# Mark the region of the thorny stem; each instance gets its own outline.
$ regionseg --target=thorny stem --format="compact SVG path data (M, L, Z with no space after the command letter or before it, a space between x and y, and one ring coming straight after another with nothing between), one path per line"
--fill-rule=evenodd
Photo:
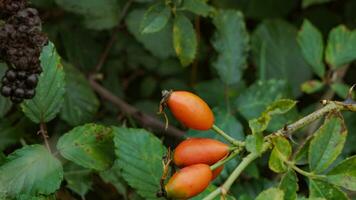
M39 133L42 135L45 145L49 152L51 152L51 150L48 140L48 133L46 124L43 122L40 123L40 128Z
M356 112L356 104L348 104L343 102L322 100L322 104L325 106L318 110L317 110L303 118L281 129L270 135L265 137L265 141L262 148L261 154L251 153L245 157L242 161L235 169L222 186L221 186L208 195L202 200L212 200L219 195L226 193L245 168L262 154L266 152L271 146L271 144L269 141L272 137L281 136L294 133L297 130L309 124L325 115L327 113L334 111L338 111L347 110L351 111ZM317 175L304 171L294 165L293 164L292 168L302 175L310 176L316 178L322 178L322 176Z
M212 127L212 131L213 130L220 135L226 139L227 141L236 146L244 146L244 142L242 142L233 138L226 133L214 124Z

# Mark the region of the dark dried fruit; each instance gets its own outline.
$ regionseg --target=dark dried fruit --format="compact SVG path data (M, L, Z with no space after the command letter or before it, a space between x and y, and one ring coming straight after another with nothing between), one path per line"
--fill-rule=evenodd
M27 99L32 99L35 95L35 90L25 90L25 96L23 96Z
M10 71L9 69L6 73L6 76L7 80L12 81L16 80L16 76L17 76L15 71L10 69Z
M20 103L24 100L22 98L18 98L13 96L11 96L10 100L14 103Z
M2 86L1 89L1 94L6 97L7 97L11 96L12 90L12 88L7 86Z
M14 93L14 96L18 98L23 98L25 94L25 93L24 89L20 88L17 88Z
M20 103L24 98L29 99L33 98L35 95L35 91L38 81L38 76L42 71L40 64L39 58L42 48L48 41L47 36L41 32L41 20L38 12L36 9L27 7L27 0L0 0L0 17L5 23L0 28L0 59L9 65L10 69L6 73L2 79L1 93L5 96L9 97L15 103Z
M36 74L31 74L33 75L28 76L26 80L26 86L29 88L33 88L37 85L38 79Z

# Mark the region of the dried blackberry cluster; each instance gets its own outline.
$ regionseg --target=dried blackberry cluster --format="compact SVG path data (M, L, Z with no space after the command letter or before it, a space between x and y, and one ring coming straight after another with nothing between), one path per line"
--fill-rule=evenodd
M41 32L41 20L36 9L30 8L26 8L27 4L26 0L0 0L0 15L5 22L3 25L0 25L0 59L8 63L9 69L2 79L2 85L0 91L3 96L9 97L15 103L20 103L24 99L29 99L33 98L35 94L35 90L38 80L38 75L42 72L39 59L42 48L48 41L47 37Z

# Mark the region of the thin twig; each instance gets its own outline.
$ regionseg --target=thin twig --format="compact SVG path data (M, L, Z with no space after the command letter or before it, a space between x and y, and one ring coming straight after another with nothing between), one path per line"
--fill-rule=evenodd
M131 117L141 124L142 126L162 133L166 133L171 136L176 137L183 140L185 132L182 131L172 126L168 126L167 130L165 130L165 124L156 118L143 112L132 106L120 98L111 93L110 91L103 87L98 83L95 81L95 77L91 76L89 79L90 84L93 89L103 98L108 101L112 103L123 112L126 116L130 116Z
M124 6L124 7L122 10L118 20L118 24L113 31L112 35L103 52L100 57L100 58L96 66L95 67L95 72L98 73L101 69L106 61L112 47L116 41L117 39L118 32L120 29L122 22L126 15L130 7L133 2L133 0L128 0Z
M49 152L51 152L51 149L49 144L48 139L49 138L46 124L43 122L40 123L40 128L39 133L42 135L45 145Z

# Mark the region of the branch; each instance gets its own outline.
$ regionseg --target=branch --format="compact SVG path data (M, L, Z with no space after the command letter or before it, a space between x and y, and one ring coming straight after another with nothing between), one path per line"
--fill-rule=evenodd
M155 131L166 133L171 136L181 139L185 138L184 137L185 132L182 131L172 126L169 126L166 131L165 126L165 124L156 118L143 112L132 106L118 97L113 94L108 90L100 85L100 84L96 82L93 76L92 76L90 77L89 78L89 82L92 88L104 99L112 103L126 115L132 117L145 128L154 130Z
M202 200L212 200L220 194L225 195L226 193L245 168L262 154L266 152L271 146L270 140L272 137L281 136L294 133L295 131L309 124L322 117L326 114L330 112L338 110L338 111L347 110L351 111L356 112L356 104L350 104L342 102L337 101L333 101L323 100L322 103L325 106L318 110L287 126L265 137L265 141L263 145L261 154L251 153L245 157L239 165L235 169L222 186L221 186L208 195Z
M48 133L46 124L43 122L41 122L40 125L40 130L37 132L42 135L45 145L49 152L51 152L51 150L48 140Z
M96 73L100 71L104 64L112 47L116 41L117 37L117 34L120 29L121 24L127 13L130 7L133 2L133 0L128 0L124 6L119 17L118 24L115 28L110 39L101 55L99 60L96 66L95 67L95 71Z

